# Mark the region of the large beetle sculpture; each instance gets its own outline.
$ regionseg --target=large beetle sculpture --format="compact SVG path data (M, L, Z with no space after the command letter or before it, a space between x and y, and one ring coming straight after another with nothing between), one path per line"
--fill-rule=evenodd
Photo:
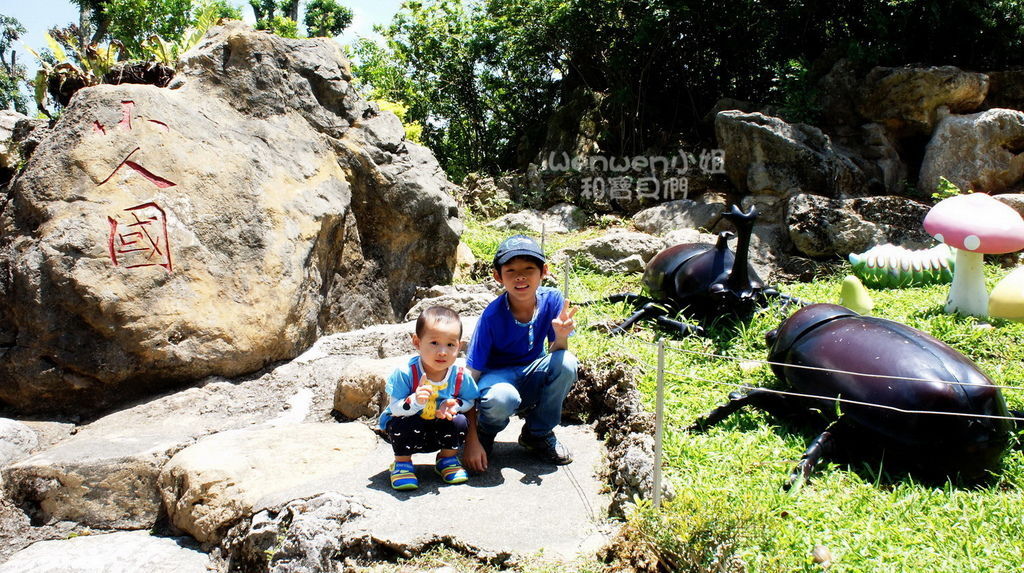
M626 293L608 297L613 302L628 302L639 308L634 314L613 330L612 334L622 334L639 320L652 319L662 326L688 334L705 334L702 327L668 318L681 312L687 315L703 320L729 315L746 316L772 298L800 302L771 288L766 288L748 261L750 239L757 214L755 206L745 213L736 205L722 215L735 226L738 240L735 254L728 247L728 241L735 235L727 231L720 232L716 245L701 243L686 243L666 248L653 257L647 264L642 280L647 296Z
M812 304L797 311L767 335L771 367L790 392L814 397L783 395L764 389L730 393L729 401L696 422L688 430L702 432L746 405L757 407L777 417L814 418L828 427L812 441L788 479L787 486L807 478L820 459L847 452L858 457L884 453L883 464L917 473L928 479L947 476L970 480L981 479L997 466L1009 442L1013 425L1005 417L1010 415L1000 390L966 357L932 336L903 324L879 318L862 316L840 305ZM909 412L949 412L945 414L905 413Z

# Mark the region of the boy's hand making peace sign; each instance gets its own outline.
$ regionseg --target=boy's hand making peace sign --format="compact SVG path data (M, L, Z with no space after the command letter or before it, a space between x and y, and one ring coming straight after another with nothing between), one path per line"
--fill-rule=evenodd
M565 300L559 316L552 320L552 325L555 335L555 340L548 349L550 350L563 349L567 348L567 344L568 336L572 333L575 328L576 324L573 318L579 308L570 306L570 302Z

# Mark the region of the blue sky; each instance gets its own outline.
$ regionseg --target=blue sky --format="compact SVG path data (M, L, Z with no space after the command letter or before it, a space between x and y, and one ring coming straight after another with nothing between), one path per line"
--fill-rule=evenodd
M19 42L38 50L46 46L44 35L50 27L61 26L78 21L78 8L69 0L0 0L0 14L16 18L28 31ZM388 24L400 6L403 0L340 0L341 3L352 9L354 15L353 24L337 39L343 43L349 43L359 36L373 36L372 27L376 24ZM19 45L18 61L27 67L32 77L38 67L34 58ZM246 0L229 0L234 4L241 7L249 22L253 22L252 11Z

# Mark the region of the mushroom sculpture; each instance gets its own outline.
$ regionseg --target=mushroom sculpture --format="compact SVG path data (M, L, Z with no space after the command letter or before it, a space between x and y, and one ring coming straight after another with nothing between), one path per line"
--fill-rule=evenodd
M980 192L949 197L935 205L926 216L924 222L924 229L937 240L957 249L953 280L945 307L946 312L981 317L986 317L988 309L988 293L985 286L983 272L983 254L1000 254L1013 252L1024 248L1024 219L1012 208L986 194Z

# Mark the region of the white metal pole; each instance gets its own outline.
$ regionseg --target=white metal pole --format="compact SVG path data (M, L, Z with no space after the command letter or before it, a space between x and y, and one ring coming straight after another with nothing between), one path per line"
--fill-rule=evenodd
M569 289L571 257L566 252L565 257L564 266L563 273L564 271L563 290L563 297L565 300L569 300L568 293Z
M661 504L661 494L663 442L664 410L664 369L665 343L663 338L658 340L657 359L656 415L655 442L655 454L653 480L653 503L655 508L659 508Z

